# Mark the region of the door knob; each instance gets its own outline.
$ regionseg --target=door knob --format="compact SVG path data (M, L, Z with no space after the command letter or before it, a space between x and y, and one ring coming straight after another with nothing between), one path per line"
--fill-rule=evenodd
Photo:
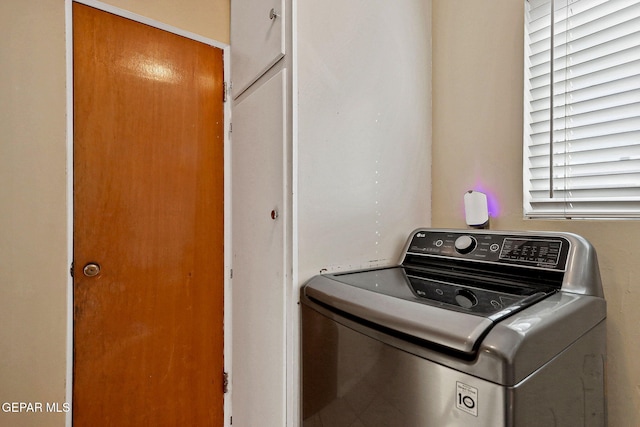
M88 263L88 264L84 266L83 271L84 275L88 277L93 277L99 274L100 270L101 269L99 264L95 263Z
M270 20L273 20L279 16L279 15L274 8L272 8L269 13L269 16Z

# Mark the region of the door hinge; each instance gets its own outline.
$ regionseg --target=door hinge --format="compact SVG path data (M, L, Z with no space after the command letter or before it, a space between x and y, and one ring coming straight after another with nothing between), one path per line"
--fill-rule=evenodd
M74 275L74 263L72 262L69 270L70 274L70 275L73 279Z
M231 89L231 84L226 82L223 82L223 102L226 102L229 96Z
M223 394L229 393L228 392L229 378L229 376L227 372L223 372Z

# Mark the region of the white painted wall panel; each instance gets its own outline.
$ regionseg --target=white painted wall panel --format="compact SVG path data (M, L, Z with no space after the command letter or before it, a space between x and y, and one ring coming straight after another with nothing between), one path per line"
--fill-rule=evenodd
M248 96L234 106L232 142L232 215L233 221L232 338L232 383L233 425L246 426L281 427L285 425L285 411L286 315L285 304L286 292L285 227L287 216L284 208L285 195L284 148L286 119L285 90L286 68L257 88ZM278 211L279 217L272 219L271 210Z
M322 2L307 2L299 6L297 18L298 112L297 158L298 166L298 229L299 279L301 283L321 270L334 271L397 263L402 244L414 227L430 225L431 109L431 3L423 0L376 1L372 2L331 0Z
M234 96L239 95L261 76L285 54L285 38L284 34L286 13L284 0L243 0L231 2L231 35L233 74ZM272 9L277 16L270 14Z

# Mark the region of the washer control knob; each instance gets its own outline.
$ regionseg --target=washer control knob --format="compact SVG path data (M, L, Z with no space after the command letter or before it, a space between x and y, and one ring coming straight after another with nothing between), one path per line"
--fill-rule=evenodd
M459 236L455 241L454 245L457 252L461 254L465 254L469 253L474 250L477 245L476 239L468 235Z

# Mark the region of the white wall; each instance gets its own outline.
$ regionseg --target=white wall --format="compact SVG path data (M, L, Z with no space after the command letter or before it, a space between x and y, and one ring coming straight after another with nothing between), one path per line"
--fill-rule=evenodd
M302 2L298 7L297 55L298 73L298 202L299 281L303 282L321 270L334 271L398 263L401 248L413 228L430 224L431 106L431 2L422 0L404 0L391 2L334 1Z
M433 88L433 225L437 227L464 227L463 194L470 189L484 189L496 203L497 216L491 219L491 229L563 230L578 233L590 240L598 252L605 296L608 304L607 332L608 336L608 393L609 425L617 427L636 427L640 416L640 364L637 359L640 348L640 279L640 264L637 257L640 252L640 221L592 221L560 220L554 221L524 220L522 212L522 169L523 33L524 0L433 0L434 51Z
M63 1L12 0L0 2L0 60L2 64L0 85L0 234L0 404L7 402L65 402L67 290L68 274L66 232L66 194L65 33ZM65 414L40 413L28 415L0 412L0 426L64 425Z

